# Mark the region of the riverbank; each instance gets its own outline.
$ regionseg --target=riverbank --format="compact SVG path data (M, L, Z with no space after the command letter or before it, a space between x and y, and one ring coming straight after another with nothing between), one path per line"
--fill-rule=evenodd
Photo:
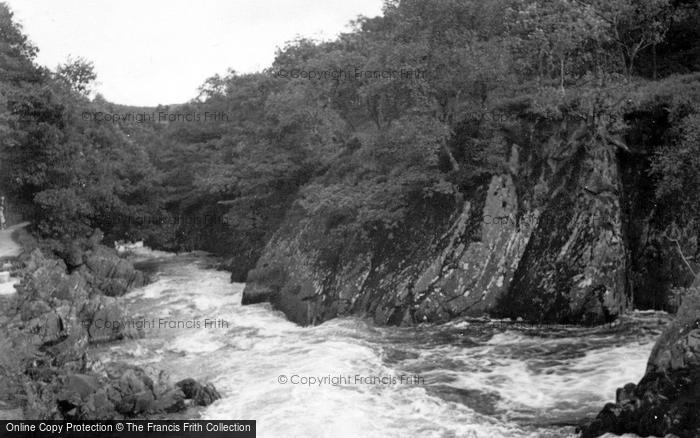
M700 438L700 367L700 280L696 280L692 288L688 289L684 295L676 319L664 332L656 343L650 355L644 376L637 384L629 383L617 389L614 403L608 403L591 424L584 428L581 438L595 438L607 433L621 434L626 433L635 433L641 436L676 436L682 438Z
M220 397L212 386L187 379L174 383L156 370L146 370L128 363L108 360L96 361L88 352L90 346L101 344L109 345L123 340L143 336L142 332L115 322L129 319L117 298L148 283L146 276L113 250L100 244L101 234L97 231L89 238L74 245L66 253L71 256L66 260L57 256L44 244L20 229L18 241L4 247L18 279L13 285L17 292L3 296L0 326L0 416L7 418L74 420L158 417L171 413L184 411L193 405L206 405Z

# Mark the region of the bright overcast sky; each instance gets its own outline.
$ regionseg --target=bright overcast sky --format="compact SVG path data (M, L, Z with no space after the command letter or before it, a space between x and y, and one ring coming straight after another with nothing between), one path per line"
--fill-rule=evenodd
M37 61L53 69L70 55L83 57L94 62L98 76L96 90L112 102L135 105L152 105L184 102L196 96L196 89L207 78L217 73L224 74L229 67L239 72L258 71L270 66L277 48L299 36L327 40L348 29L347 24L359 15L374 16L381 14L382 0L89 0L4 0L15 13L15 19L23 25L24 31L40 50Z

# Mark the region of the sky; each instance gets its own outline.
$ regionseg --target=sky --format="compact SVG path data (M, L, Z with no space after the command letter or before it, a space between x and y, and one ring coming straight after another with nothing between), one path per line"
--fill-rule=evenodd
M216 74L225 74L229 68L241 73L259 71L271 65L277 49L299 36L327 40L349 29L348 23L360 15L372 17L381 14L382 0L95 0L4 0L13 11L24 32L39 49L38 63L53 69L69 57L82 57L93 62L98 77L94 89L110 101L121 104L150 106L185 102L197 96L197 88L208 78Z

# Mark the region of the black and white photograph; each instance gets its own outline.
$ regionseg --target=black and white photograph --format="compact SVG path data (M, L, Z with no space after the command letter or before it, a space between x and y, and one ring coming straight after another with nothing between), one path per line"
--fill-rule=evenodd
M0 438L642 438L700 438L700 0L0 0Z

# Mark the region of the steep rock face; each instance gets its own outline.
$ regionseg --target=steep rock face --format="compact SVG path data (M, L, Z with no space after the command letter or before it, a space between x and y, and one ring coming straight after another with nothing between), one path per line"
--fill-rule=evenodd
M465 201L442 199L438 206L419 205L408 215L411 219L400 232L370 236L369 243L350 237L331 252L324 248L323 218L307 214L299 207L294 208L267 246L255 269L250 272L243 298L244 305L268 300L292 320L301 324L315 324L337 316L351 314L368 315L380 324L410 324L418 322L442 322L457 317L490 314L522 318L534 322L600 323L611 320L631 304L625 282L627 254L623 240L619 197L621 191L615 150L584 123L563 123L555 128L543 148L521 147L511 140L507 173L492 176L488 184L470 194Z
M676 312L678 304L671 292L673 288L690 286L694 279L693 270L684 262L680 247L672 240L679 239L684 247L683 252L695 260L699 253L697 232L690 227L679 225L677 208L672 205L657 202L655 178L650 177L652 167L651 160L660 145L666 144L665 134L674 125L669 119L669 113L663 105L657 104L646 110L633 113L627 117L627 123L632 126L626 139L629 149L618 154L623 188L622 206L629 257L628 272L628 286L636 308L662 310Z
M447 245L427 268L423 270L413 285L417 302L414 316L417 321L440 321L463 315L476 316L494 310L497 298L507 290L532 231L532 225L538 221L539 211L531 211L517 221L518 201L512 175L499 175L492 178L487 191L486 200L481 210L476 213L482 217L474 233L468 233L469 220L476 207L468 202L446 238Z
M594 438L609 432L617 434L634 433L643 436L666 436L670 434L684 438L694 438L700 435L700 280L684 297L676 320L665 331L657 342L649 359L645 375L637 385L631 383L617 390L616 403L609 403L591 424L584 428L582 438Z
M267 246L255 270L250 272L243 298L244 305L268 300L298 324L316 324L340 315L355 314L370 314L379 324L398 324L410 317L409 307L414 303L410 285L441 243L439 238L449 225L452 204L449 208L425 208L416 214L417 220L403 229L386 235L375 235L366 241L357 236L347 236L340 246L328 246L330 230L326 230L325 218L308 216L300 209L293 209L287 220Z
M570 164L561 168L555 181L559 183L550 193L550 199L545 205L507 293L500 298L501 316L520 317L534 322L596 323L608 321L626 309L632 303L625 293L626 252L623 236L619 196L621 192L614 149L605 143L589 139L578 144L570 143L563 149L572 151L572 156L566 158Z

